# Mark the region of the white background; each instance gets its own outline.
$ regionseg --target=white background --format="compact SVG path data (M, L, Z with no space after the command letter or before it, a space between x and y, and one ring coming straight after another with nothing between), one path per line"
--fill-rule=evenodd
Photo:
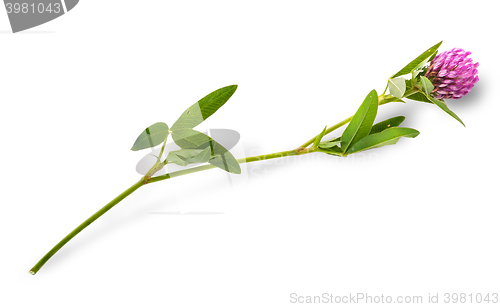
M0 67L1 123L0 306L289 306L291 293L305 295L364 293L387 296L440 294L441 303L445 293L500 293L498 180L499 48L497 33L499 26L495 1L196 1L81 1L69 14L31 30L12 35L6 14L0 14L1 63ZM213 90L231 84L240 85L233 98L199 128L229 128L242 133L236 157L294 149L324 128L352 115L370 90L383 91L387 78L438 41L444 40L441 51L457 47L472 51L473 60L480 62L480 81L467 97L447 103L467 124L465 128L435 106L416 102L389 104L380 108L377 121L401 114L408 118L403 125L422 132L416 139L404 139L395 145L344 158L316 154L250 165L239 175L229 176L219 169L177 178L141 188L77 236L32 277L27 271L54 245L81 222L139 179L134 166L145 153L128 150L145 127L162 120L171 125L185 108ZM203 215L183 214L194 211L217 213Z

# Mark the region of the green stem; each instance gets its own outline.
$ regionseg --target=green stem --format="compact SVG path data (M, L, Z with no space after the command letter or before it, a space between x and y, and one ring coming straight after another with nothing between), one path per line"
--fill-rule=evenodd
M29 274L35 275L42 266L60 249L68 242L80 232L109 210L118 203L136 190L144 184L143 178L136 183L118 196L86 220L80 225L71 232L65 237L56 245L43 257L40 260L30 271Z
M67 243L74 237L84 229L117 204L135 191L140 187L146 184L144 177L142 179L126 190L90 217L66 236L45 255L40 260L29 272L30 274L35 275L46 262ZM237 160L240 164L252 162L272 159L289 156L303 155L309 153L317 151L313 149L307 149L300 151L292 150L257 156L242 158ZM171 178L185 175L215 168L212 164L208 164L192 168L174 172L164 175L151 178L148 183L156 182Z
M280 152L269 154L257 156L242 158L236 161L240 164L258 161L267 160L289 156L303 155L308 153L315 152L315 149L306 149L301 151L293 150ZM157 176L150 179L148 183L152 183L168 179L185 175L202 171L215 168L216 166L209 164L204 165L187 169L174 172L163 175Z
M332 126L326 130L324 135L326 136L328 134L339 128L348 123L352 120L353 116L350 117ZM314 137L299 147L300 148L305 148L312 144L314 144L313 143L319 135L319 134Z
M117 204L142 186L149 183L158 182L167 179L211 169L216 167L212 165L208 164L192 168L174 172L159 176L150 179L145 177L126 190L86 220L66 236L56 245L28 272L33 275L37 273L44 264L58 251L67 243L80 232ZM321 149L315 148L305 148L314 142L317 137L317 135L297 149L252 157L242 158L237 160L239 164L291 156L301 155L321 151ZM352 116L326 129L325 135L341 127L351 121ZM379 98L379 105L382 105L399 99L389 95L381 95ZM406 92L404 97L408 97L416 92L414 89ZM163 165L168 163L159 163Z

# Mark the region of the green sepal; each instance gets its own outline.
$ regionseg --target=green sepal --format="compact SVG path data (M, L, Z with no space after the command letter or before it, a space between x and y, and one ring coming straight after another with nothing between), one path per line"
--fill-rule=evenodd
M423 76L420 77L420 78L423 91L426 95L431 95L431 93L434 88L433 84L432 83L427 77Z

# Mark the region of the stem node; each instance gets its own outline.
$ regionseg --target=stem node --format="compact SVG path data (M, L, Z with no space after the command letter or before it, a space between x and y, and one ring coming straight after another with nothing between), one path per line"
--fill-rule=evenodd
M298 153L304 152L308 150L308 148L300 146L301 147L296 148L294 151Z

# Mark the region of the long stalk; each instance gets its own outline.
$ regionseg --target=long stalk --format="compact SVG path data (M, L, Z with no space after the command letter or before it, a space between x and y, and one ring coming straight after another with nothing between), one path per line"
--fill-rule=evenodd
M312 149L301 151L293 150L280 152L269 154L256 156L237 159L237 162L240 164L278 158L289 156L293 156L306 154L316 151ZM209 164L204 165L187 169L174 172L163 175L161 175L151 178L148 183L152 183L157 182L168 179L185 175L202 171L210 169L216 168L216 166Z
M113 207L144 184L144 182L142 179L136 183L132 186L119 195L106 205L86 220L71 232L65 237L49 251L46 255L42 257L39 261L29 272L30 274L35 275L42 266L58 251L68 242L80 232Z
M209 164L191 168L162 175L147 179L143 178L115 198L86 220L66 236L45 255L39 261L29 272L30 274L35 275L46 262L58 251L75 236L109 210L140 187L146 184L157 182L168 179L215 168L212 164ZM317 151L317 148L306 148L313 143L317 136L314 137L296 149L292 150L263 155L243 158L237 160L239 164L272 159L290 156L302 155ZM332 132L337 129L350 122L353 117L350 117L332 126L327 129L325 135ZM379 98L379 106L390 102L400 100L391 96L381 95ZM405 97L409 96L416 91L407 91Z
M107 204L72 231L57 244L44 256L38 262L29 272L30 274L35 275L46 262L67 243L74 237L84 229L117 204L145 184L144 178L136 183ZM243 158L237 160L240 164L289 156L301 155L314 152L314 149L307 150L298 152L294 150L287 151L251 157ZM215 166L209 164L170 173L152 178L147 182L150 183L156 182L171 178L185 175L215 168Z

